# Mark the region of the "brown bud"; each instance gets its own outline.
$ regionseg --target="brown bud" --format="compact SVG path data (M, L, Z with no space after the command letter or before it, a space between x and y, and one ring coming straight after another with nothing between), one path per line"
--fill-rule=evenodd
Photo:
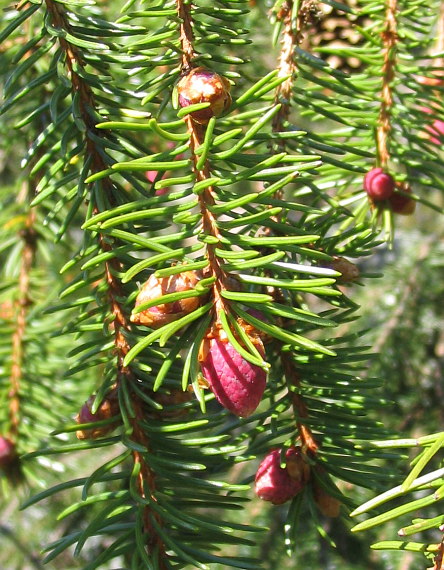
M79 424L91 423L111 419L119 414L119 407L116 393L113 389L104 399L95 413L91 411L93 405L96 397L94 395L90 396L80 410L76 418L76 422ZM116 427L116 420L105 425L101 425L85 429L77 430L76 435L78 439L96 439L106 435Z
M160 300L165 295L177 292L192 291L200 280L200 276L197 272L189 271L185 272L168 277L158 278L153 274L142 287L136 299L135 307L156 299ZM137 324L146 325L155 329L174 321L194 311L200 304L202 297L191 297L169 303L156 305L131 316L131 321Z
M231 105L230 84L228 80L222 76L208 69L202 67L198 67L193 69L179 81L178 86L179 104L182 108L188 106L206 102L210 103L209 107L190 113L193 120L200 124L206 124L212 116L218 116L227 109Z
M300 482L305 485L309 481L310 477L310 465L308 464L301 451L301 446L293 446L289 448L286 457L286 467L289 474L291 478L295 480Z
M160 392L152 393L151 396L156 402L162 405L164 409L156 412L151 415L161 418L177 418L186 415L189 410L181 405L190 401L193 397L192 391L184 391L180 389L171 389L167 392Z
M313 483L313 492L315 501L318 507L324 516L334 518L338 517L340 513L340 508L341 504L339 500L329 495L327 491L315 480Z
M344 283L349 283L355 281L359 278L360 274L359 268L354 264L345 258L340 256L334 256L332 261L327 265L332 269L342 274L341 275L337 282Z
M396 185L404 194L401 194L396 191L394 193L389 199L389 206L393 213L407 216L413 214L416 208L416 201L409 196L405 194L411 194L412 190L407 183Z

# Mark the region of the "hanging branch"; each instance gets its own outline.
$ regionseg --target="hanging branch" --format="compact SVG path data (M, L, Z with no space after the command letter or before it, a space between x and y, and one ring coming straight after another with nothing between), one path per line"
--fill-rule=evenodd
M276 87L274 99L275 104L281 104L280 108L272 121L272 133L278 133L284 131L286 122L291 112L291 100L297 65L295 57L296 46L303 40L302 33L303 27L306 21L306 10L309 2L302 2L298 9L296 19L293 19L294 4L292 0L286 0L280 8L277 17L283 24L280 53L278 59L278 77L288 77L285 81ZM283 369L296 418L296 423L303 449L313 455L317 452L318 446L309 427L304 424L303 420L308 417L308 410L298 390L300 386L300 380L290 353L280 350L280 356ZM276 152L282 152L286 150L286 139L281 139L276 143L272 143L272 148ZM272 293L276 302L285 302L278 290L273 289ZM273 197L282 199L284 189L279 189ZM275 219L279 221L279 214Z
M272 126L273 132L282 132L285 123L288 119L291 109L291 101L294 81L297 70L297 65L295 57L295 52L296 46L302 42L303 38L302 32L308 20L308 13L312 4L310 0L303 0L299 4L296 17L297 18L293 19L294 4L293 0L285 0L277 14L277 20L281 21L283 25L283 30L281 36L281 48L278 60L278 73L277 77L288 77L285 81L276 87L274 100L276 104L280 103L281 107L273 119ZM285 146L285 138L277 143L282 150Z
M26 333L26 320L29 307L32 302L30 298L30 272L34 264L36 249L36 241L37 237L34 229L35 217L35 211L30 211L26 218L25 227L20 233L21 238L23 242L23 248L21 254L21 263L18 280L18 296L15 302L15 320L16 326L12 338L12 343L10 385L9 399L10 417L10 436L12 441L16 440L18 436L20 417L20 386L23 373L24 345L24 341ZM31 182L23 186L25 196L19 196L19 202L23 202L30 193Z
M84 70L84 63L81 54L75 46L61 36L59 40L66 57L66 63L71 81L73 94L78 93L80 115L86 127L85 135L86 155L91 161L89 174L95 174L106 170L108 166L96 145L93 137L105 137L107 132L96 128L91 111L96 109L93 91L76 70ZM136 382L136 378L130 368L124 365L124 359L131 348L126 337L131 328L130 322L119 300L124 294L121 284L115 274L120 270L120 262L115 258L105 262L105 277L108 287L107 294L110 310L114 318L110 326L114 339L117 372L115 386L118 391L124 378L130 384ZM155 476L140 451L132 450L134 463L140 466L138 477L138 491L144 500L148 495L154 502ZM160 569L164 569L165 548L151 521L151 516L159 523L158 514L152 513L145 505L143 517L144 530L148 538L147 549L151 552L158 552ZM150 447L149 440L139 424L144 416L142 403L134 392L131 401L134 411L134 417L130 418L132 430L132 439L146 449ZM69 31L70 26L62 6L51 0L45 0L48 11L51 15L54 26L62 30ZM116 202L113 196L113 185L111 179L107 176L102 179L102 187L111 206L115 206ZM99 233L98 238L101 250L105 253L112 250L113 245ZM94 214L100 213L95 205Z
M220 236L215 216L210 209L215 203L214 186L208 186L199 195L199 204L202 217L203 234L216 238L217 242L207 244L206 249L210 273L216 280L213 287L216 322L220 311L225 312L225 301L220 293L227 288L226 283L227 276L215 251L216 247L220 247ZM177 0L177 10L180 21L180 40L182 55L181 74L186 75L194 66L195 55L193 44L191 5L181 0ZM190 139L190 147L192 158L192 165L197 183L211 178L210 166L207 158L203 165L198 165L199 157L196 153L197 148L204 142L206 128L194 120L191 114L188 114L185 119Z
M385 19L385 27L382 36L384 48L384 60L382 72L382 77L381 104L376 135L377 139L377 150L378 162L382 169L386 169L390 158L389 145L391 130L391 110L393 103L392 83L395 74L396 56L396 52L398 39L396 14L398 9L397 0L387 0Z
M296 28L292 19L293 5L293 0L286 0L281 7L276 17L284 24L281 40L281 48L278 60L278 77L288 77L285 81L276 87L274 100L276 104L281 103L281 107L273 119L272 128L272 132L279 132L283 130L284 124L288 119L291 108L291 98L296 64L294 56L294 50L300 39L300 31L299 27L300 19L298 16ZM283 150L285 146L285 140L280 140L277 144Z

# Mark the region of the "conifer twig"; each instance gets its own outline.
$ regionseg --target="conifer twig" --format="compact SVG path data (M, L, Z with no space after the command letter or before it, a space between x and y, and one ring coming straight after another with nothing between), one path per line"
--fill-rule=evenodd
M306 17L306 10L310 2L303 1L299 4L296 20L292 18L294 6L293 0L285 0L276 17L284 24L281 41L281 48L278 60L278 77L286 77L285 81L276 88L274 102L282 105L272 121L272 132L277 133L283 131L291 111L291 99L297 66L295 58L295 48L302 40L302 32ZM297 389L300 385L300 379L290 355L282 350L280 356L292 404L296 418L296 423L302 446L308 453L315 454L318 446L309 427L303 423L303 419L308 417L307 407ZM286 144L284 138L271 146L277 152L284 152ZM277 302L285 302L279 291L274 288L271 293ZM275 194L275 198L281 199L283 194L283 188Z
M15 302L15 328L12 338L12 345L10 383L9 400L10 422L10 435L13 440L17 438L19 429L20 417L20 386L23 373L24 347L24 343L26 331L26 324L28 308L31 302L30 295L30 275L31 269L34 263L36 250L36 234L34 229L35 215L35 211L30 211L26 219L25 228L19 233L23 242L23 248L21 254L21 262L18 280L18 296ZM24 186L28 197L30 182Z
M439 545L439 549L434 559L434 565L433 570L443 570L444 566L444 535Z
M180 19L180 38L182 54L182 64L181 68L182 74L187 74L192 67L195 56L193 44L194 39L192 25L191 5L181 0L176 0L177 11ZM215 251L216 247L220 247L220 243L207 243L206 250L211 275L216 279L213 288L216 319L220 311L225 312L225 302L221 294L226 288L226 282L227 276ZM198 167L198 157L196 153L197 148L203 143L205 134L205 127L193 120L192 115L188 114L185 119L190 139L190 147L194 172L197 182L209 179L211 176L208 158L202 167ZM208 235L220 240L220 235L215 216L209 209L215 204L214 186L208 186L199 195L199 204L202 217L202 226L204 234Z
M379 164L384 170L387 166L390 158L389 144L391 132L391 111L393 104L393 88L392 83L395 75L396 53L398 39L396 14L398 9L397 0L387 0L385 18L385 26L382 33L382 37L384 48L384 55L382 75L381 104L376 135L377 141L377 155Z
M302 41L303 37L302 32L307 19L307 12L312 4L311 0L300 0L296 18L294 21L292 17L294 8L294 4L293 0L285 0L277 14L277 19L282 22L283 26L281 41L281 48L278 60L278 77L286 77L287 79L276 88L274 100L276 104L280 103L281 107L273 118L272 127L273 132L280 132L282 131L291 111L291 102L292 92L295 76L297 72L297 63L295 57L295 49ZM285 148L285 140L283 139L276 143L281 148Z
M281 352L281 360L291 399L293 408L296 418L296 424L300 436L301 444L305 451L312 455L315 454L319 446L315 439L311 430L303 421L303 420L308 418L308 412L307 407L301 396L296 391L300 385L300 379L293 362L289 356Z
M85 153L91 160L90 173L94 174L107 169L107 165L97 147L91 133L100 138L106 136L106 132L98 130L88 109L97 109L92 89L75 69L84 69L83 59L77 47L61 36L59 42L65 53L67 66L70 76L73 94L77 93L79 97L79 103L80 115L86 127L85 138L86 149ZM120 262L115 258L105 262L105 277L108 287L107 295L110 308L114 318L110 326L114 337L114 344L117 364L116 385L119 389L121 381L124 377L133 383L136 379L129 367L124 366L124 358L131 348L126 337L131 327L130 322L119 300L123 295L122 286L115 273L120 270ZM145 505L143 520L145 532L148 538L147 549L153 552L158 551L159 561L159 568L164 569L165 546L150 521L150 514L160 523L157 513L149 513L149 508ZM153 501L155 488L155 476L140 451L134 450L133 454L134 462L141 465L138 480L138 491L144 499L148 491ZM136 417L130 419L133 428L132 438L147 449L150 447L148 439L139 424L143 418L143 406L134 392L132 402ZM45 0L46 5L56 27L63 30L69 31L70 27L64 8L52 0ZM112 190L112 180L106 176L101 183L111 206L116 205ZM102 251L106 252L112 250L112 244L105 240L103 235L99 234L98 238Z

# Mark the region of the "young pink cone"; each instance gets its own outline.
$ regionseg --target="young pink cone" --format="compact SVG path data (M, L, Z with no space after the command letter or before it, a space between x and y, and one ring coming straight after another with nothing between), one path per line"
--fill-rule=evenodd
M153 300L159 299L159 304L138 313L134 313L130 319L133 323L146 325L152 328L159 328L164 325L176 320L195 310L200 304L202 297L192 297L183 299L175 302L162 304L160 299L165 295L177 292L192 291L200 279L200 275L196 272L188 271L168 277L157 278L153 273L142 287L136 299L135 307Z
M282 504L291 499L303 489L310 476L310 468L303 458L299 447L292 446L286 451L285 455L286 467L281 466L281 449L274 449L263 459L258 468L255 479L255 491L257 496L263 500L272 502L274 505Z
M260 403L266 384L266 372L261 368L245 360L228 341L218 338L204 339L201 347L200 364L202 373L220 404L237 416L246 417L252 414ZM256 347L263 356L264 353L263 344L258 337L255 341Z
M178 86L179 104L182 108L200 103L210 103L209 107L190 114L194 121L200 124L207 124L211 117L218 116L231 105L230 84L227 79L212 71L203 67L198 67L193 69L179 81Z
M427 125L425 129L427 131L429 140L434 144L438 146L443 146L442 141L437 137L444 136L444 121L439 119L435 119L431 125ZM433 113L433 110L427 107L421 107L420 110L427 114Z
M375 202L387 200L393 194L395 187L395 182L393 178L390 174L386 173L380 168L374 168L365 175L363 185L365 190L370 198Z

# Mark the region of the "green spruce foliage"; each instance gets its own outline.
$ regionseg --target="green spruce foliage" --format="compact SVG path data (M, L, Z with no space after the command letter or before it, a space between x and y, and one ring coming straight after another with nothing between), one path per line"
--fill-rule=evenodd
M440 0L278 0L275 4L258 0L130 0L120 3L86 0L22 0L14 4L1 0L0 33L1 134L0 287L0 440L13 446L1 461L4 512L25 509L12 526L0 527L7 545L5 556L15 567L105 569L242 568L321 568L391 568L391 550L416 553L413 564L442 569L444 473L441 462L442 336L442 230L444 175L444 3ZM255 412L240 418L224 407L211 379L200 370L217 340L237 353L236 372L266 376L266 387ZM275 448L281 449L280 470L300 483L301 490L283 506L273 506L254 495L255 475L261 461ZM395 195L382 201L369 197L364 176L379 167L392 178ZM22 530L25 517L44 519L34 542ZM301 456L296 473L285 453L296 446ZM217 92L214 101L199 97L210 86ZM387 557L375 559L367 546L371 543ZM190 77L201 69L205 79L192 85ZM192 278L192 287L176 285Z

